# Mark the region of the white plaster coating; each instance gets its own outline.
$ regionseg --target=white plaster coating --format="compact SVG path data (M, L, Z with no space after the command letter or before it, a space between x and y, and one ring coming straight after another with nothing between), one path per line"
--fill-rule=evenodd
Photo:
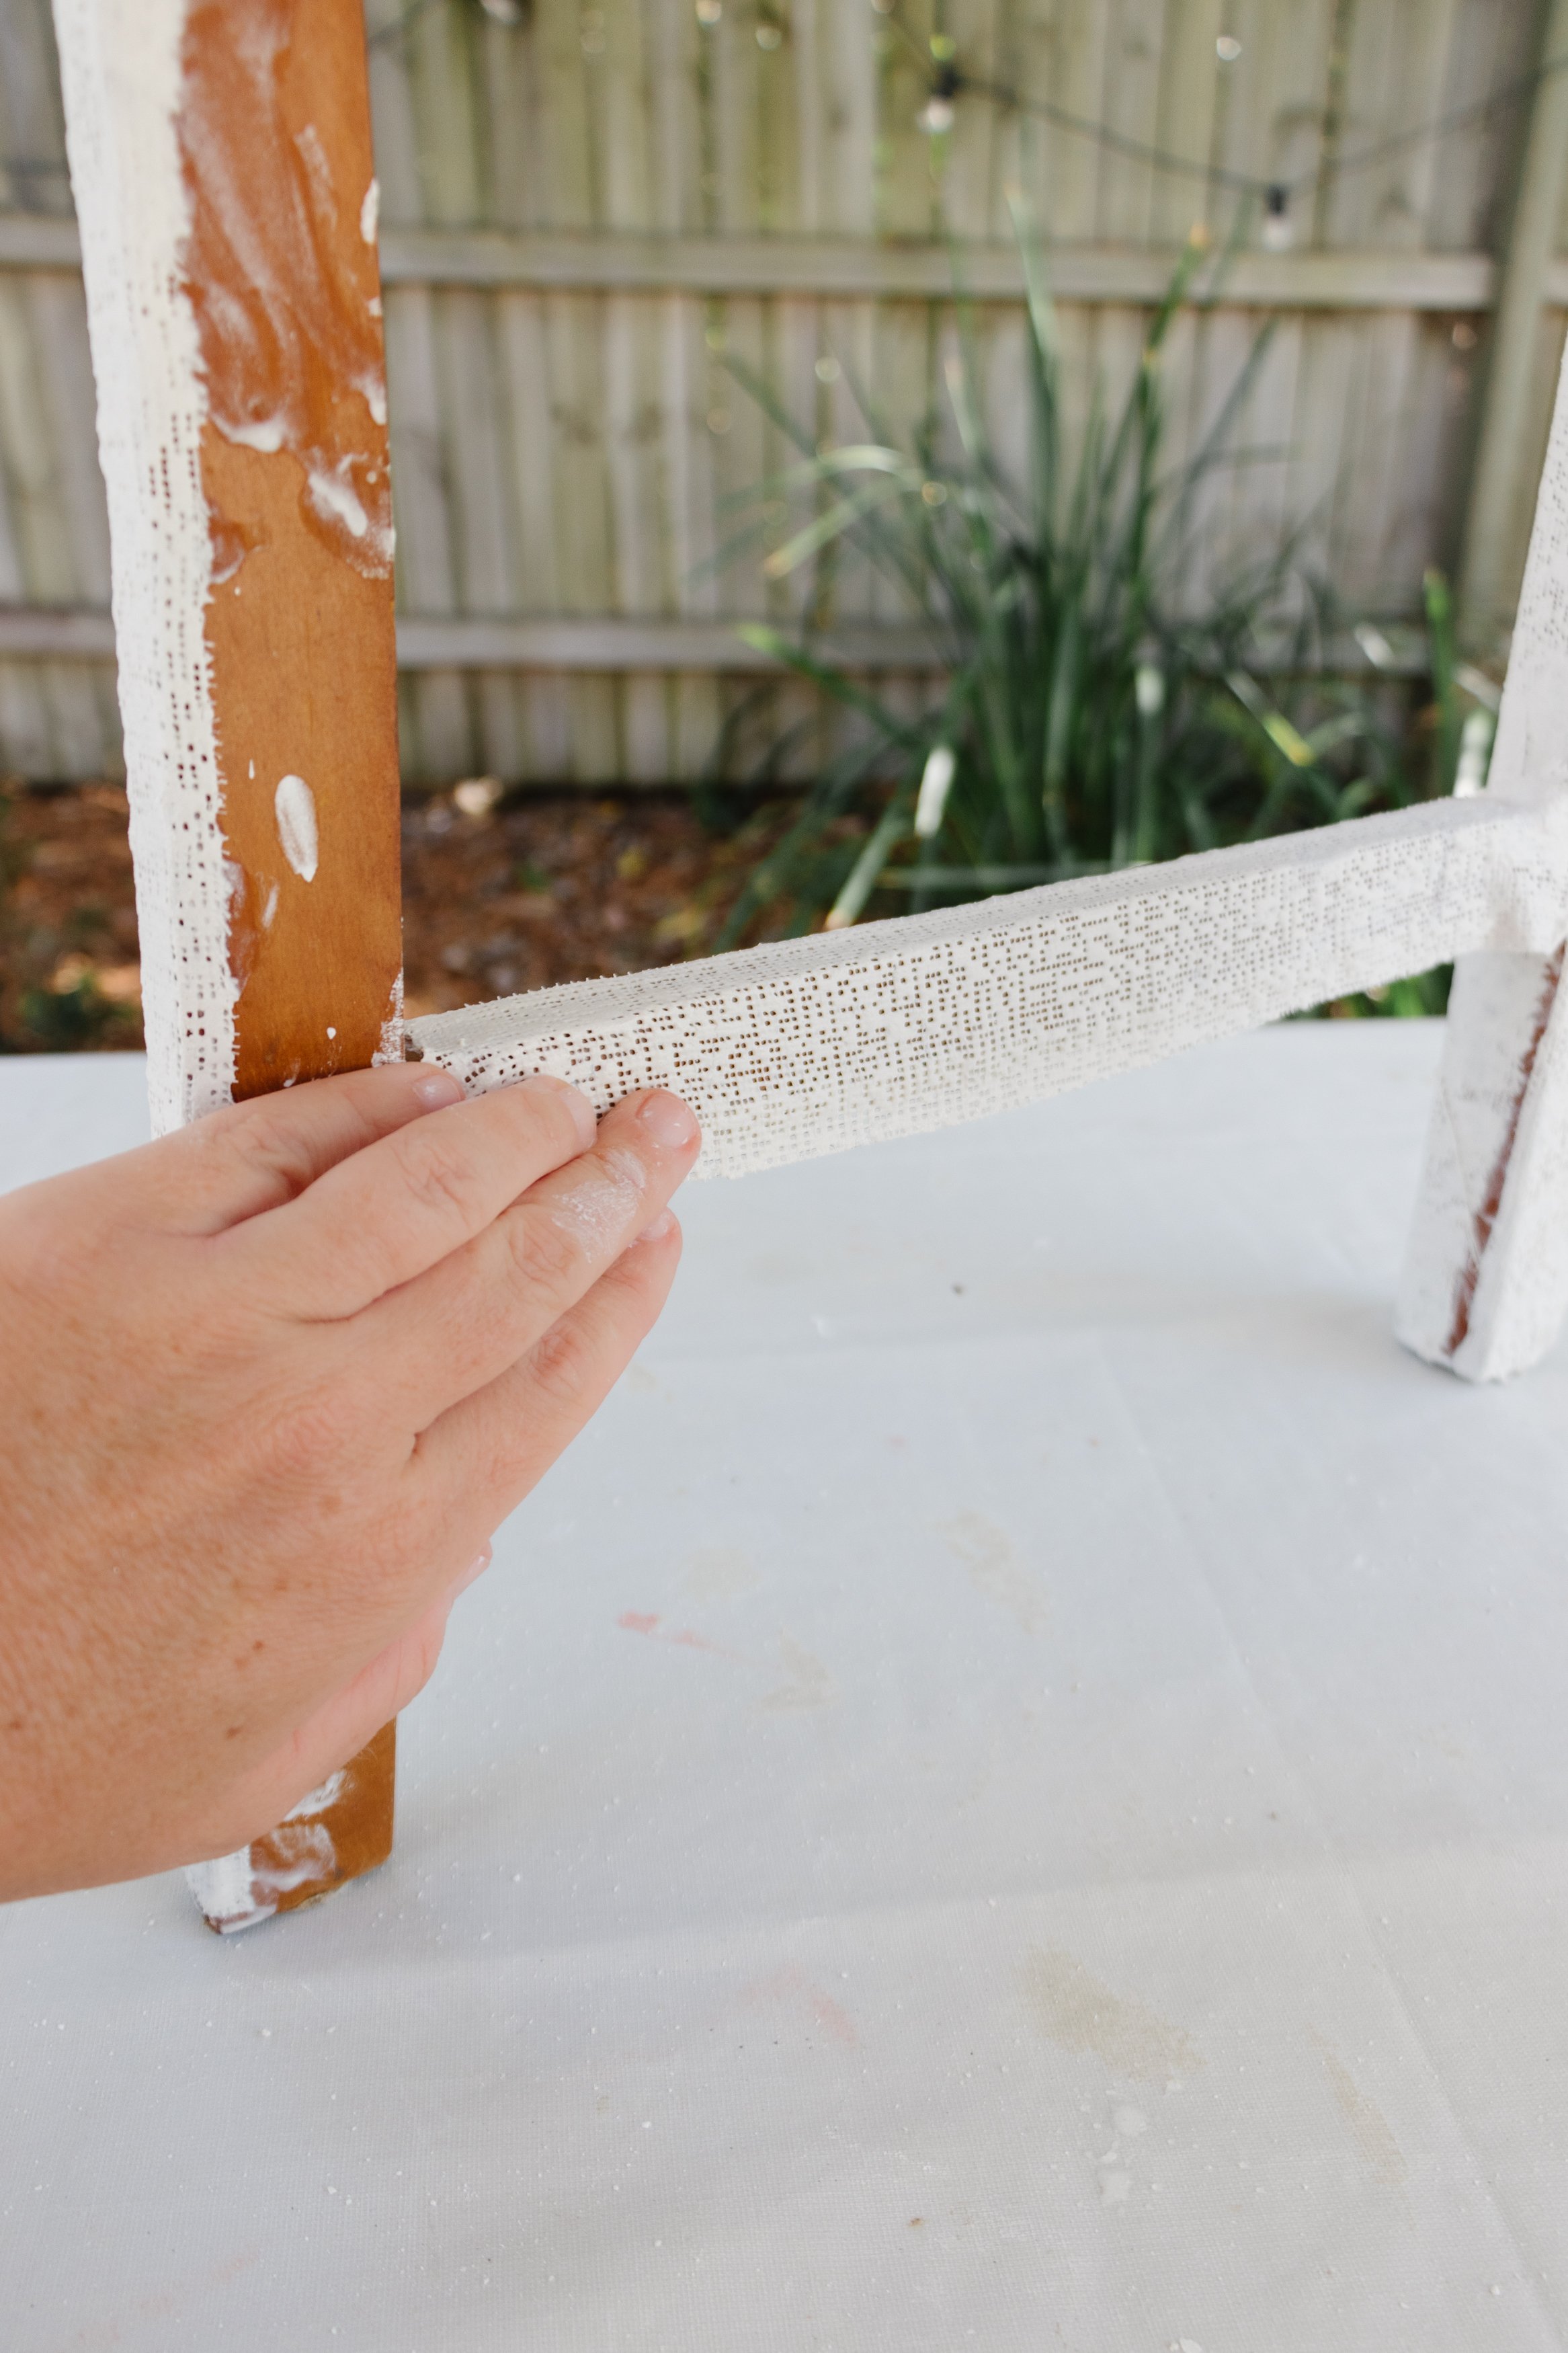
M225 438L232 443L249 448L262 454L274 454L283 447L286 435L285 420L274 415L253 420L226 420L223 427Z
M355 540L364 540L370 527L369 517L349 481L340 472L317 470L308 477L308 490L313 504L323 517L340 522ZM384 414L375 421L384 423Z
M277 1912L276 1900L258 1895L252 1873L249 1848L187 1868L185 1880L205 1918L225 1935L258 1923Z
M204 622L212 564L199 441L206 415L195 314L180 283L180 257L190 217L174 127L186 0L58 0L55 18L99 407L99 440L111 526L112 592L142 953L152 1117L159 1134L231 1099L237 989L227 955L228 904L214 712Z
M1568 929L1568 807L1521 810L1485 798L1436 804L1272 841L625 977L577 984L421 1019L411 1026L417 1049L475 1092L541 1072L572 1081L599 1110L638 1087L668 1086L690 1102L705 1130L699 1174L732 1176L944 1125L1045 1096L1259 1024L1316 1002L1420 970L1459 950L1545 950Z
M275 818L280 846L292 871L307 883L314 879L319 868L319 828L314 794L307 782L297 774L287 774L279 781L274 797Z
M318 1813L322 1813L336 1803L342 1794L348 1779L347 1767L336 1770L321 1784L309 1791L283 1818L284 1822L291 1824Z
M304 1819L312 1809L331 1806L340 1796L345 1776L339 1772L300 1801L268 1837L265 1848L248 1848L188 1868L184 1877L206 1920L223 1935L236 1934L274 1916L283 1896L311 1882L330 1877L336 1864L336 1852L330 1827L323 1821ZM268 1848L279 1858L267 1860Z
M372 1058L372 1067L396 1062L400 1063L405 1059L404 1050L405 1029L403 1013L404 997L404 974L400 968L394 986L387 1016L383 1025L378 1047Z

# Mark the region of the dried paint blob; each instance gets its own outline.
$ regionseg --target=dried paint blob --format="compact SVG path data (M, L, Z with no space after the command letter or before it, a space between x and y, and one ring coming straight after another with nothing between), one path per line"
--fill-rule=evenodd
M280 779L274 796L275 817L279 842L291 870L307 883L315 878L319 862L319 838L316 805L310 786L299 775L288 774Z

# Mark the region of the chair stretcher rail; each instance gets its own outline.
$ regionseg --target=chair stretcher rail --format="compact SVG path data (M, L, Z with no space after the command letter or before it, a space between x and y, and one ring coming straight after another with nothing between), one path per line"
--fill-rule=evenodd
M639 1086L668 1085L690 1101L704 1124L700 1174L733 1176L948 1124L1056 1093L1479 949L1550 951L1568 934L1568 808L1534 808L1482 796L1127 871L631 976L556 987L421 1019L412 1026L416 1049L477 1092L541 1071L574 1081L601 1108Z

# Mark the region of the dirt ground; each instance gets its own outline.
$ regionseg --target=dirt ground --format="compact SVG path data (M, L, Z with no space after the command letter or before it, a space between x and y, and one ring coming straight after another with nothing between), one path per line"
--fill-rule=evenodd
M491 797L500 789L478 779L404 808L403 846L406 1006L411 1016L568 981L648 968L709 953L741 886L787 825L794 806L784 799L761 807L730 836L710 834L683 793ZM43 788L0 785L0 1053L140 1048L142 1040L136 920L124 791L111 785ZM1447 970L1318 1008L1331 1017L1440 1012L1446 998Z
M486 787L476 784L405 807L403 833L407 1008L414 1015L564 981L647 968L705 952L745 875L782 823L782 813L762 812L739 836L718 839L704 830L683 795L513 798L488 807ZM125 793L114 786L0 789L0 1052L141 1046L140 976Z

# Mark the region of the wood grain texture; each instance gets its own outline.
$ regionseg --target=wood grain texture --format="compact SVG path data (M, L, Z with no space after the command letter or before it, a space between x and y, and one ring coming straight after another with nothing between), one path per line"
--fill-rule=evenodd
M353 0L206 0L188 16L181 142L192 206L186 285L195 305L210 407L201 458L215 554L206 636L217 721L225 837L241 877L231 918L230 959L237 980L237 1096L362 1066L400 1050L401 940L398 775L389 457L374 215L363 212L373 177L363 30ZM315 812L316 855L302 861L279 824L283 779L301 781Z
M399 799L389 460L363 32L357 0L196 0L186 19L179 139L191 209L184 283L195 313L209 409L200 455L215 560L205 628L222 785L222 827L234 868L228 952L237 983L235 1094L244 1097L402 1054ZM328 1786L331 1795L250 1847L248 1878L259 1915L297 1907L385 1859L393 1838L395 1729L390 1725Z

